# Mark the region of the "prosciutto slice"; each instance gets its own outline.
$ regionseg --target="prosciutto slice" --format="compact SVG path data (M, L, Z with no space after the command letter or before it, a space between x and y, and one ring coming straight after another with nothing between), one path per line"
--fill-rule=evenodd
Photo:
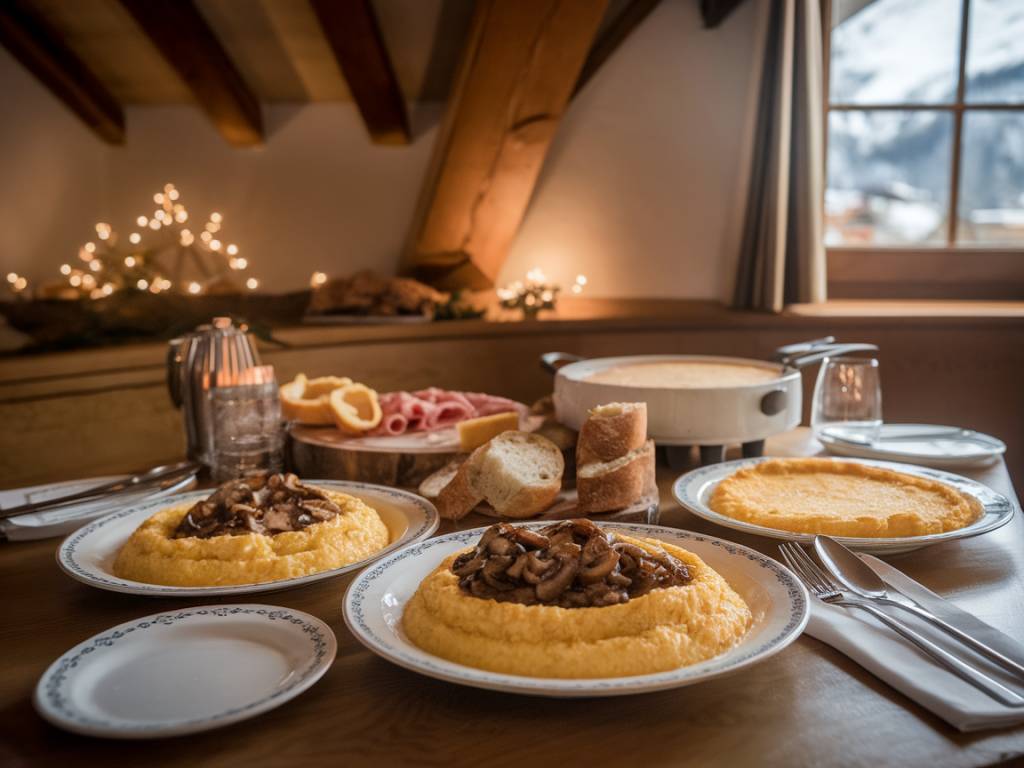
M432 431L445 428L467 419L503 412L515 411L525 416L527 409L525 405L509 399L483 393L453 391L433 387L413 392L398 391L380 394L379 399L382 412L381 423L369 434L394 436L417 431Z

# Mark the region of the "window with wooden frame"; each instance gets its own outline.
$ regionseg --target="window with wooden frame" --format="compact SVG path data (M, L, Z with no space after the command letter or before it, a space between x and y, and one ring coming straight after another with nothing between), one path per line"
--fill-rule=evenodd
M822 0L826 99L826 189L824 235L828 258L829 296L835 298L909 298L1024 299L1024 0Z

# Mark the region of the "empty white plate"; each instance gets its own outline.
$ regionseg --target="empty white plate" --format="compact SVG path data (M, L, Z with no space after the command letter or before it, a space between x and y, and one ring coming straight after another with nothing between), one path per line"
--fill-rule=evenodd
M207 730L250 718L285 703L313 685L328 670L336 655L336 639L329 625L303 612L268 605L242 604L198 607L156 614L121 624L86 640L65 653L46 670L36 688L34 700L37 711L48 721L66 730L93 736L135 739L165 737Z
M818 439L830 453L842 456L898 461L940 468L983 466L996 460L1006 451L1006 445L1002 441L989 435L971 430L948 426L921 424L882 424L879 433L879 439L874 442L862 441L857 434L845 435L840 426L834 426L818 435Z

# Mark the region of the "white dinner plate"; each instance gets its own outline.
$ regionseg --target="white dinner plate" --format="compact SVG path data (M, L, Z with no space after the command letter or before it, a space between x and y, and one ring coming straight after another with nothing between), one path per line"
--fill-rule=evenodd
M882 424L878 440L870 444L841 439L842 435L839 424L816 436L830 453L843 456L905 462L938 468L948 468L982 466L992 463L1006 452L1005 442L986 434L964 429L954 436L948 434L959 431L957 427L921 424ZM920 434L920 439L907 439Z
M151 615L113 627L73 647L53 663L40 678L34 695L35 708L46 720L69 731L94 736L135 739L166 737L208 730L252 717L281 705L310 688L328 669L336 656L336 639L329 626L315 617L299 611L267 605L246 604L204 606Z
M962 476L939 470L907 464L873 460L857 460L857 463L884 468L945 483L977 499L982 505L983 513L975 522L961 529L924 536L884 538L832 536L849 548L875 554L898 554L942 542L967 538L992 531L1008 523L1013 517L1014 507L1007 498L978 482ZM795 533L763 526L722 515L709 508L708 500L719 482L739 470L773 458L763 457L725 462L699 468L679 477L673 485L673 495L684 508L702 518L727 528L751 534L808 545L814 542L814 534ZM836 458L832 461L854 461L851 459Z
M366 483L326 480L304 480L305 484L317 486L358 497L376 510L389 530L390 541L387 547L367 558L342 567L300 577L269 582L240 585L204 587L182 587L149 584L120 578L114 575L112 566L118 552L134 531L149 517L168 506L194 503L210 495L212 490L194 492L126 508L101 518L70 535L57 550L58 565L71 577L91 586L110 591L156 597L205 597L219 595L238 595L273 591L311 583L360 569L385 554L429 536L436 530L439 520L436 508L427 500L411 492Z
M760 662L785 648L800 635L809 617L808 597L803 585L781 564L753 550L720 539L665 527L636 524L602 523L604 529L664 541L692 551L723 576L749 606L754 617L753 626L736 646L715 658L690 666L656 674L612 678L580 679L537 678L490 672L452 662L421 650L409 641L401 627L401 613L421 582L448 555L474 545L486 528L455 532L402 548L363 572L351 583L344 600L344 620L355 637L372 651L395 664L434 678L469 686L507 692L554 697L579 697L624 695L680 687L715 678ZM524 524L535 529L550 525L550 521Z

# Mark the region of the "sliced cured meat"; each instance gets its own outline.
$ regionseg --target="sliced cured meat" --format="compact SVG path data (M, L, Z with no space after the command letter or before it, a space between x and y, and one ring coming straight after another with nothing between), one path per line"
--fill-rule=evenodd
M514 411L524 415L527 409L523 404L502 397L480 393L453 391L433 387L412 392L399 391L379 394L379 401L382 413L381 423L369 434L376 435L397 435L417 431L431 431L448 427L465 420L497 413Z

